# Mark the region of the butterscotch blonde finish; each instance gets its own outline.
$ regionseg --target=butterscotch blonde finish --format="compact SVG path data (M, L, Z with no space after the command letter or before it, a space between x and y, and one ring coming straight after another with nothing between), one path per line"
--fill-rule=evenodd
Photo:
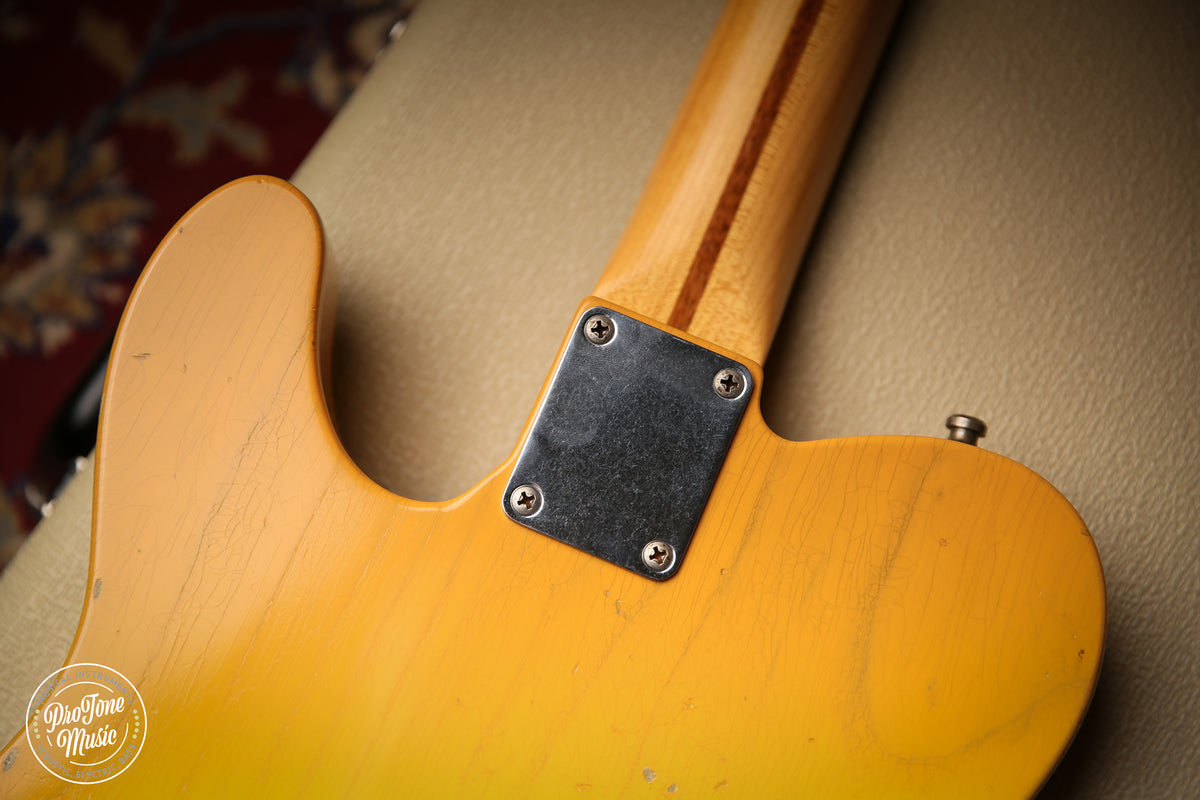
M89 595L69 661L104 664L132 679L147 706L145 747L134 766L107 783L77 787L48 774L33 758L24 732L4 751L3 796L213 796L621 796L643 791L749 797L1022 797L1035 792L1070 740L1095 685L1105 629L1103 576L1087 528L1056 490L1020 465L977 448L932 438L880 437L805 443L785 442L766 429L753 396L682 566L664 583L649 581L515 524L501 510L512 457L469 493L446 503L419 503L392 495L368 480L342 452L325 400L331 284L316 212L293 188L273 179L251 177L211 194L171 231L144 272L123 319L109 370L99 442ZM861 92L868 71L851 52L859 47L873 61L885 29L863 3L737 4L728 12L637 216L597 290L603 301L749 360L756 377L797 259L850 118L839 94Z
M322 239L313 209L288 185L262 177L237 182L207 198L168 235L142 277L123 321L108 377L97 470L90 594L69 660L113 666L136 684L148 709L145 749L131 769L105 784L67 785L35 763L22 732L4 751L3 796L355 796L614 796L650 790L752 797L1012 797L1032 794L1064 749L1093 689L1103 639L1103 584L1088 530L1061 496L1027 469L980 449L933 438L883 437L792 444L769 432L753 399L680 572L663 584L646 580L515 524L500 508L509 460L470 493L447 503L417 503L389 494L357 471L340 447L321 392Z

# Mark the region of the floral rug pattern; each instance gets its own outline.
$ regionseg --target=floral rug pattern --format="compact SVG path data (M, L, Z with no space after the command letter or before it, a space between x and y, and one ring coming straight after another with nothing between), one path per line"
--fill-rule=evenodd
M264 0L133 0L121 3L0 0L0 79L5 87L0 109L0 483L0 566L40 516L35 506L58 478L45 473L44 443L65 402L107 348L137 273L170 225L207 192L238 176L258 172L289 176L389 40L401 31L410 0L312 0L304 4Z

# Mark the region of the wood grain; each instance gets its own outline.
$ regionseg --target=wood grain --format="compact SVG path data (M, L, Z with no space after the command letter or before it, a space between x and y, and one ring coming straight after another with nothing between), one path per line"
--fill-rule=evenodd
M761 362L766 355L801 257L899 3L889 0L809 1L773 3L732 2L724 13L633 217L593 294Z
M1103 582L1095 549L1079 517L1054 489L1020 465L977 448L932 438L878 437L806 443L784 442L768 430L753 399L679 575L659 585L514 524L500 508L511 457L475 489L449 503L419 503L389 494L361 474L340 448L321 390L323 247L314 211L292 187L261 177L234 183L195 209L169 234L139 282L114 349L101 431L89 596L69 661L110 665L134 681L149 709L144 752L129 771L108 783L74 787L52 776L32 759L22 732L5 749L0 791L4 797L79 796L494 796L626 795L667 789L725 796L1013 797L1032 794L1065 747L1091 695L1103 642Z
M823 2L805 2L798 8L783 46L778 55L728 178L722 190L670 316L667 323L685 331L691 323L725 243L773 125L779 113L785 93L791 84L798 64L804 53Z

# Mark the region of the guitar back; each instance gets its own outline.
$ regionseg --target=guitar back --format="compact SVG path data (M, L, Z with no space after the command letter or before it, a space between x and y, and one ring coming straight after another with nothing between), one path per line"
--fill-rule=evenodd
M122 322L109 369L99 439L89 594L69 662L107 665L136 685L147 712L137 762L112 780L80 789L93 795L396 796L553 796L590 790L609 797L648 789L765 797L1014 797L1034 793L1064 751L1092 695L1103 647L1104 593L1100 563L1084 523L1055 489L1021 465L967 444L919 437L873 437L814 442L785 442L765 427L759 409L760 368L798 255L874 60L850 57L861 50L878 54L891 4L808 2L735 3L727 13L625 240L581 313L599 302L746 365L755 386L682 562L665 581L654 581L521 526L503 506L516 453L468 493L445 503L416 502L388 493L364 476L342 450L326 402L332 284L317 214L296 189L268 177L244 178L208 196L169 233L144 271ZM38 719L5 750L0 792L7 797L57 796L72 788L37 764ZM665 265L657 284L642 276Z
M880 437L801 443L782 441L767 429L751 401L681 570L667 582L655 583L514 524L501 507L511 459L471 492L445 504L416 503L388 494L363 476L341 450L321 391L324 279L320 228L311 206L285 183L253 177L219 190L186 216L164 241L140 282L120 332L105 398L89 599L70 660L112 665L137 685L149 712L145 752L127 773L90 791L128 796L182 786L203 796L235 790L246 795L556 795L577 789L620 795L654 782L692 792L726 788L755 796L1021 796L1035 791L1067 743L1094 685L1103 639L1100 566L1086 528L1066 501L1031 471L977 447L932 438ZM66 786L35 763L21 738L10 745L3 782L5 796L57 795Z

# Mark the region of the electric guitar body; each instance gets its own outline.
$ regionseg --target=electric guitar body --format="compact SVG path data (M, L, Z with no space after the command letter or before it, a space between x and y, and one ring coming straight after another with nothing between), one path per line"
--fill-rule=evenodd
M4 750L3 796L387 796L619 796L645 791L754 797L1025 797L1035 793L1066 748L1091 696L1104 642L1104 590L1100 564L1086 526L1064 498L1030 470L976 446L928 437L873 437L789 443L768 430L758 410L759 367L784 298L778 284L746 315L720 293L740 290L756 259L781 275L802 245L781 234L772 259L755 253L773 229L810 228L819 203L807 194L780 206L773 186L829 182L828 151L781 164L771 137L799 138L812 102L834 102L822 117L844 134L852 118L839 97L862 93L871 67L846 58L838 87L824 89L805 59L842 39L878 54L887 26L829 3L782 11L784 24L731 8L717 37L758 40L758 26L781 30L748 94L750 130L767 108L767 132L745 180L731 177L745 156L745 123L727 141L699 131L687 114L714 115L705 89L692 92L672 140L709 155L683 165L664 156L622 248L567 332L560 361L579 346L594 308L607 309L620 337L645 324L739 366L744 405L692 535L662 579L591 554L521 523L509 498L522 455L564 379L561 364L548 381L516 452L473 490L447 503L422 503L392 495L364 476L342 450L326 402L333 287L317 213L295 189L273 178L247 178L216 191L181 220L156 251L127 306L108 374L99 446L89 595L69 661L116 669L135 686L146 710L136 762L104 783L67 784L35 759L34 721ZM686 213L696 195L671 188L712 179L714 160L726 165L702 215ZM707 81L744 68L717 47L701 67ZM713 256L713 218L729 188L740 194ZM667 271L658 283L634 280L650 263ZM555 500L552 474L539 497L548 514ZM596 502L620 505L628 499L612 491ZM770 99L772 82L783 81L782 99Z

